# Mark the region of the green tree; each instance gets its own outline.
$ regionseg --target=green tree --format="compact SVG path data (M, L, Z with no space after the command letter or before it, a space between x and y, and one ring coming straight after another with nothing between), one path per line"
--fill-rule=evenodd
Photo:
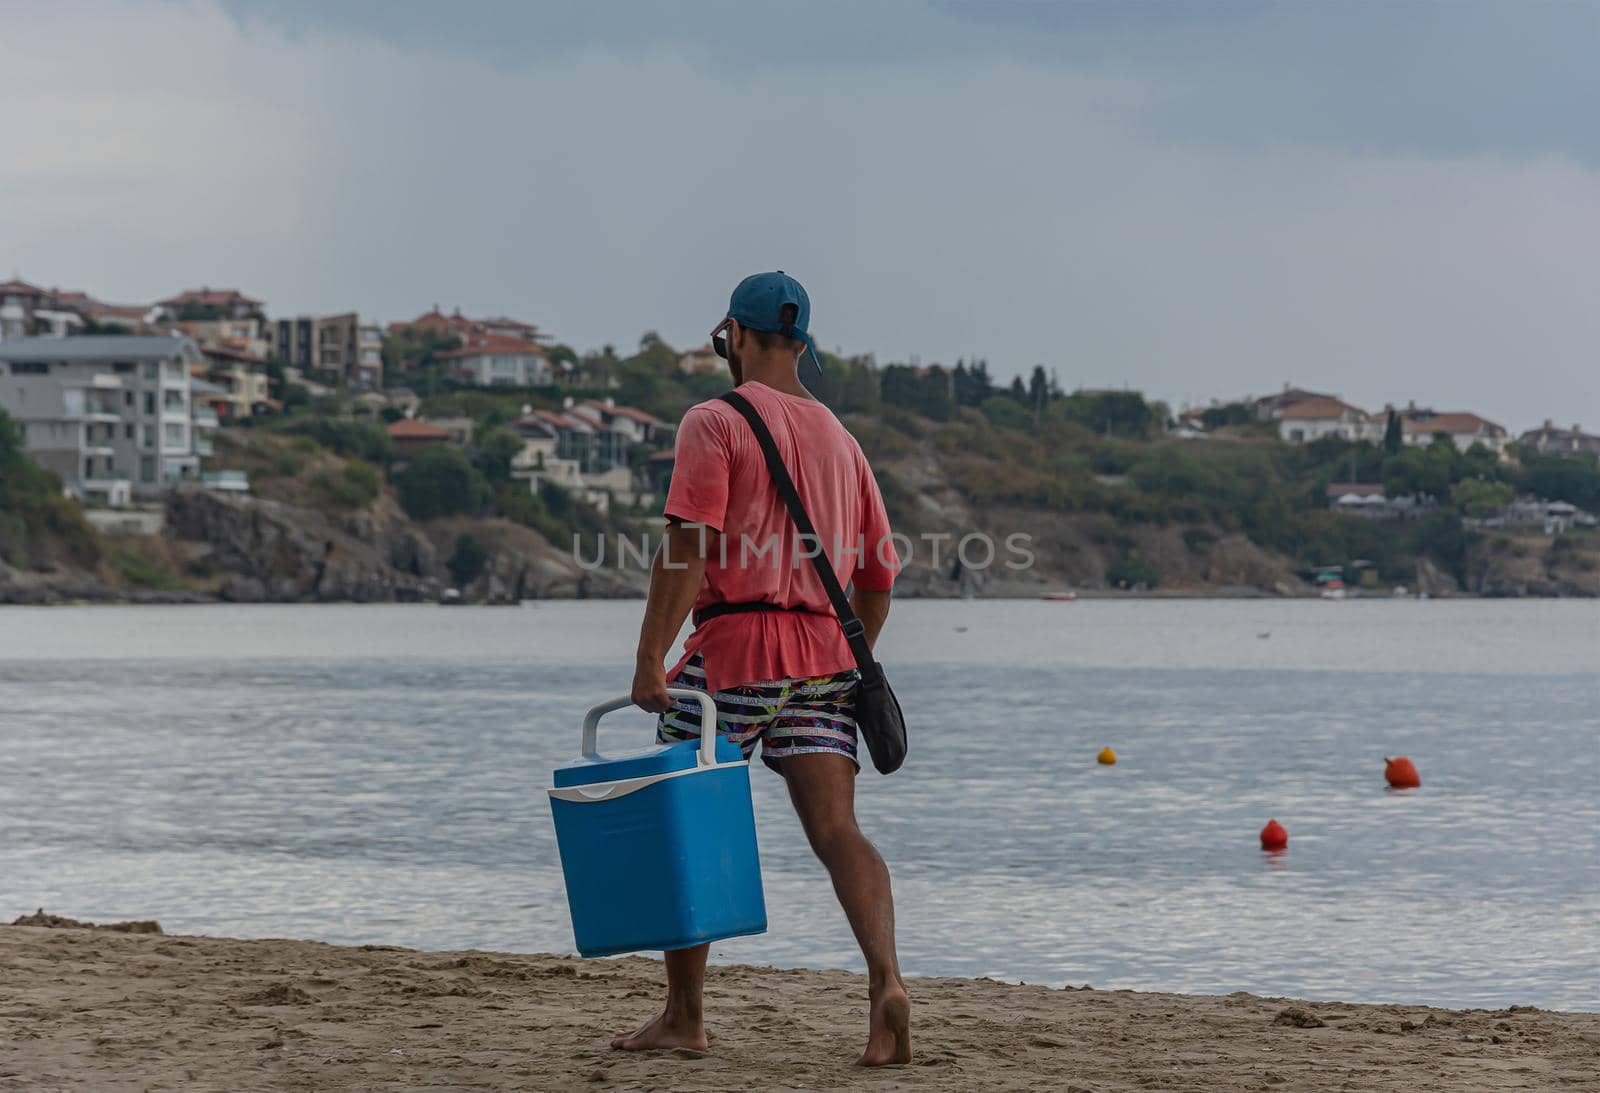
M807 385L814 395L837 413L864 412L876 411L880 404L879 377L869 357L842 358L826 352L819 352L822 378L808 380ZM718 388L726 386L726 377L719 375L717 379Z
M503 427L494 427L480 437L473 460L474 464L491 486L497 488L510 483L511 460L521 452L525 446L521 437L511 429Z
M1429 555L1453 574L1458 581L1464 581L1468 548L1476 538L1463 528L1459 514L1454 509L1443 509L1419 522L1411 537L1411 546L1415 553Z
M1140 585L1150 588L1158 587L1160 577L1159 572L1147 561L1141 557L1136 549L1131 549L1108 568L1106 575L1107 582L1114 588L1130 589Z
M1386 454L1395 455L1403 449L1403 431L1400 415L1391 408L1388 412L1382 446Z
M1468 478L1457 482L1451 489L1451 501L1464 515L1480 519L1490 517L1503 510L1515 499L1515 489L1507 483Z
M1027 430L1031 420L1025 408L1009 395L996 394L983 401L979 408L986 418L996 427L1019 430Z
M988 370L986 361L976 359L970 366L958 361L954 375L954 393L957 405L977 407L983 405L995 392Z
M1591 511L1600 510L1600 462L1594 454L1585 453L1571 456L1524 454L1521 481L1523 489L1543 499L1564 501Z
M940 366L919 368L908 365L895 364L884 367L881 376L881 401L884 405L898 407L938 421L949 421L954 413L951 373Z
M461 340L454 335L427 328L408 328L397 333L388 334L382 339L381 350L386 376L404 380L423 395L434 394L444 386L449 374L448 362L440 355L461 347Z
M459 449L443 445L436 445L425 450L395 479L401 505L413 519L425 520L448 515L479 513L489 501L491 492L486 480Z
M1453 480L1452 471L1458 455L1452 443L1447 439L1441 443L1437 442L1426 447L1408 447L1398 454L1385 460L1383 465L1382 479L1386 494L1391 497L1416 495L1440 498L1446 497Z
M458 588L467 586L482 573L488 558L488 552L484 545L470 532L464 532L458 537L452 554L446 563L455 584Z
M1202 411L1200 416L1202 425L1209 431L1224 427L1243 425L1255 420L1254 410L1248 405L1240 402L1233 402L1218 406L1209 407Z
M1147 438L1161 423L1159 414L1137 391L1087 393L1078 392L1066 397L1064 401L1069 417L1096 433L1126 437Z
M1036 419L1041 415L1049 398L1050 388L1050 382L1043 365L1036 365L1030 376L1027 392L1028 405Z

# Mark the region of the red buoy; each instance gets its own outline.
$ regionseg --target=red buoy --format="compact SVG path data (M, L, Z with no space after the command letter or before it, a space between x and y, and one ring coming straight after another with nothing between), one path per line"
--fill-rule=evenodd
M1286 829L1275 819L1270 819L1260 832L1260 842L1263 850L1272 851L1280 851L1286 849L1289 837Z
M1389 786L1396 789L1411 789L1420 787L1420 777L1413 763L1408 757L1385 758L1386 766L1385 776Z

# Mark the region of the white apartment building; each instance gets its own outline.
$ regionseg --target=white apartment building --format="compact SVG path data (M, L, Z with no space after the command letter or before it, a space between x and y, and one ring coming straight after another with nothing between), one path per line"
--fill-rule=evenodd
M191 388L190 367L204 361L194 342L185 336L118 336L32 337L0 342L0 405L20 426L26 451L34 461L59 475L73 494L86 504L125 506L135 497L156 495L175 483L199 478L199 448L207 448L205 432L217 424L213 410L201 404L197 418Z

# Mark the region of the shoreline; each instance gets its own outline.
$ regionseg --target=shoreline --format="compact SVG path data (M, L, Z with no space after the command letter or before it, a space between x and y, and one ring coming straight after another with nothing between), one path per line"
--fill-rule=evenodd
M438 1085L498 1089L1003 1089L1412 1090L1571 1089L1592 1080L1600 1059L1600 1014L1552 1012L1517 1006L1494 1011L1292 1000L1243 994L1204 996L1014 985L984 979L912 978L914 1063L870 1072L852 1066L865 1035L865 981L855 973L713 965L707 982L708 1053L610 1051L609 1036L642 1024L660 1002L661 964L643 957L590 961L568 956L482 952L430 952L379 945L348 947L285 939L249 940L15 925L0 930L0 1089L360 1089Z
M229 606L380 607L385 606L514 607L553 603L578 603L645 602L643 592L612 595L554 596L492 601L446 601L426 599L352 600L297 599L244 601L187 592L155 592L148 595L126 598L89 597L28 599L0 597L0 607L154 607ZM973 602L1156 602L1238 601L1287 602L1321 601L1325 599L1312 590L1283 594L1259 588L1193 590L1157 589L1142 591L1098 589L1074 590L1070 600L1053 593L996 594L967 597L909 592L895 596L896 601ZM1575 595L1486 595L1464 592L1425 596L1371 593L1349 595L1329 602L1438 602L1443 601L1514 602L1595 601L1599 596Z

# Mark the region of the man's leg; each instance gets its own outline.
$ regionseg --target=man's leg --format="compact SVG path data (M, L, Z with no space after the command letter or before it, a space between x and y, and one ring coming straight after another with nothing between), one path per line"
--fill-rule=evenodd
M708 1045L703 1023L702 996L709 945L664 952L667 977L667 1001L664 1011L631 1036L618 1036L612 1039L612 1048L635 1050L681 1047L704 1051ZM713 696L719 711L718 734L740 744L747 759L754 748L760 727L727 720L729 714L746 713L760 705L751 700L766 699L774 712L781 705L783 689L777 684L757 684L719 692ZM680 700L658 720L657 740L660 744L699 739L701 711L697 702ZM703 658L696 653L671 681L671 685L703 690L707 684Z
M900 975L894 940L894 916L890 876L883 859L857 826L853 806L856 765L843 753L810 753L784 756L780 765L794 806L815 853L828 870L838 898L867 961L871 1002L868 1045L860 1061L864 1065L910 1062L909 997Z
M690 948L664 952L667 977L667 998L665 1010L631 1036L616 1036L610 1043L614 1049L643 1050L681 1047L704 1051L708 1045L703 1023L702 994L709 946L704 944Z

